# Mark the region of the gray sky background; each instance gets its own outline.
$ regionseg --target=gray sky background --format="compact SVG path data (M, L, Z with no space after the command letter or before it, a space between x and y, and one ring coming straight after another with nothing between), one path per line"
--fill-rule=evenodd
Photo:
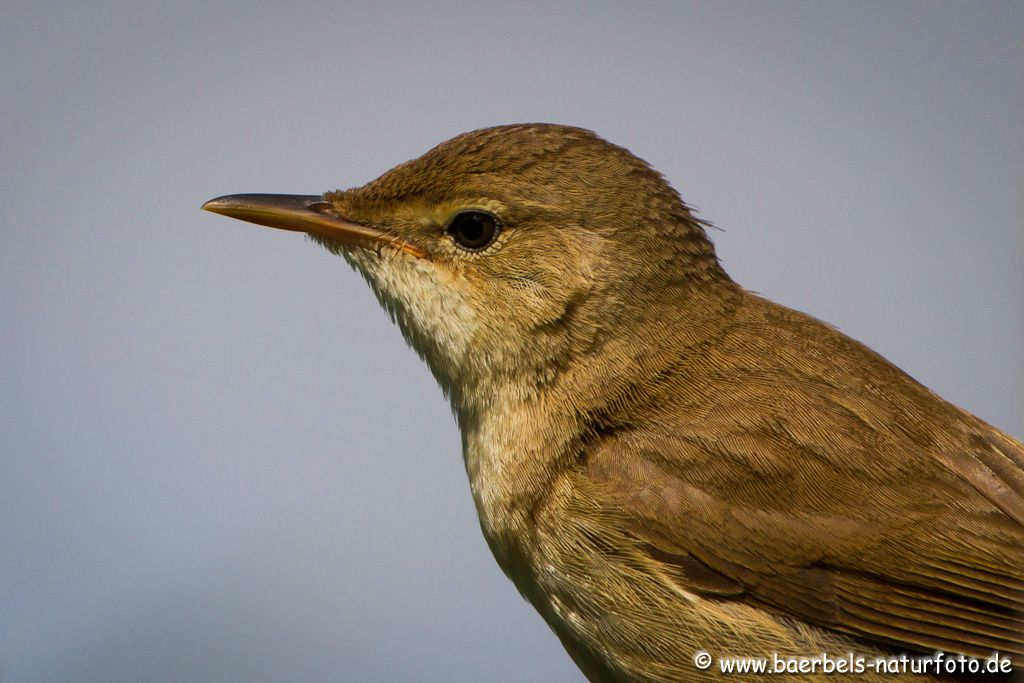
M836 324L951 400L1019 437L1024 433L1024 192L1024 4L1019 2L785 3L442 3L6 2L0 6L0 660L5 682L70 681L583 681L551 633L499 571L479 533L450 412L433 380L347 265L301 238L199 212L201 202L218 194L259 191L309 193L361 184L459 132L500 123L547 120L589 127L650 161L723 232L713 235L729 273L750 288Z

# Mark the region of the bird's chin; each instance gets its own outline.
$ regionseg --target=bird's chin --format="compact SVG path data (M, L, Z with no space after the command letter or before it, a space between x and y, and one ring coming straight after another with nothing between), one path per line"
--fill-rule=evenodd
M329 238L311 234L306 234L307 239L322 247L328 251L349 260L349 255L356 252L362 252L367 251L372 254L377 253L375 245L366 244Z
M480 322L478 313L469 297L459 289L451 287L449 280L429 259L417 258L397 249L364 247L348 244L324 244L325 248L339 255L366 280L381 306L398 326L405 340L426 362L445 394L453 398L459 385L468 381L467 373L475 372L472 351Z

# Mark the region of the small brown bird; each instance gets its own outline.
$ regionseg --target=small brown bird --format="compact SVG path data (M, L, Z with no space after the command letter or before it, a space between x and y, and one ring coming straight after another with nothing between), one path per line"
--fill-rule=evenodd
M590 681L691 681L719 679L730 657L766 658L769 673L791 657L818 658L789 680L890 681L894 673L944 680L957 653L998 662L1004 673L1024 662L1024 445L933 393L877 354L826 324L744 290L723 271L702 222L658 173L631 153L577 127L532 124L495 127L460 135L360 188L314 196L238 195L213 199L202 208L263 225L305 232L358 269L450 398L463 436L463 454L484 535L502 569L543 616ZM899 653L927 655L912 668L876 670L875 657L898 662ZM826 658L864 657L866 669L827 668ZM734 680L771 678L753 668Z

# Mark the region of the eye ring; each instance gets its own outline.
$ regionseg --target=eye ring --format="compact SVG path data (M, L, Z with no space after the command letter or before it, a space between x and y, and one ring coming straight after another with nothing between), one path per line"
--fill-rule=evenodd
M451 219L445 231L460 249L471 252L480 252L485 250L493 244L500 230L500 223L494 215L484 211L476 210L466 210L458 213Z

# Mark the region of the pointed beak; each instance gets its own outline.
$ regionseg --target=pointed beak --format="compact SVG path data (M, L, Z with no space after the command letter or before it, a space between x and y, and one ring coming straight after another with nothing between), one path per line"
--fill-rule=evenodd
M421 249L374 228L348 220L336 214L331 204L318 195L237 194L219 197L202 204L202 209L260 225L287 230L301 232L350 244L363 244L384 243L417 257L426 255Z

